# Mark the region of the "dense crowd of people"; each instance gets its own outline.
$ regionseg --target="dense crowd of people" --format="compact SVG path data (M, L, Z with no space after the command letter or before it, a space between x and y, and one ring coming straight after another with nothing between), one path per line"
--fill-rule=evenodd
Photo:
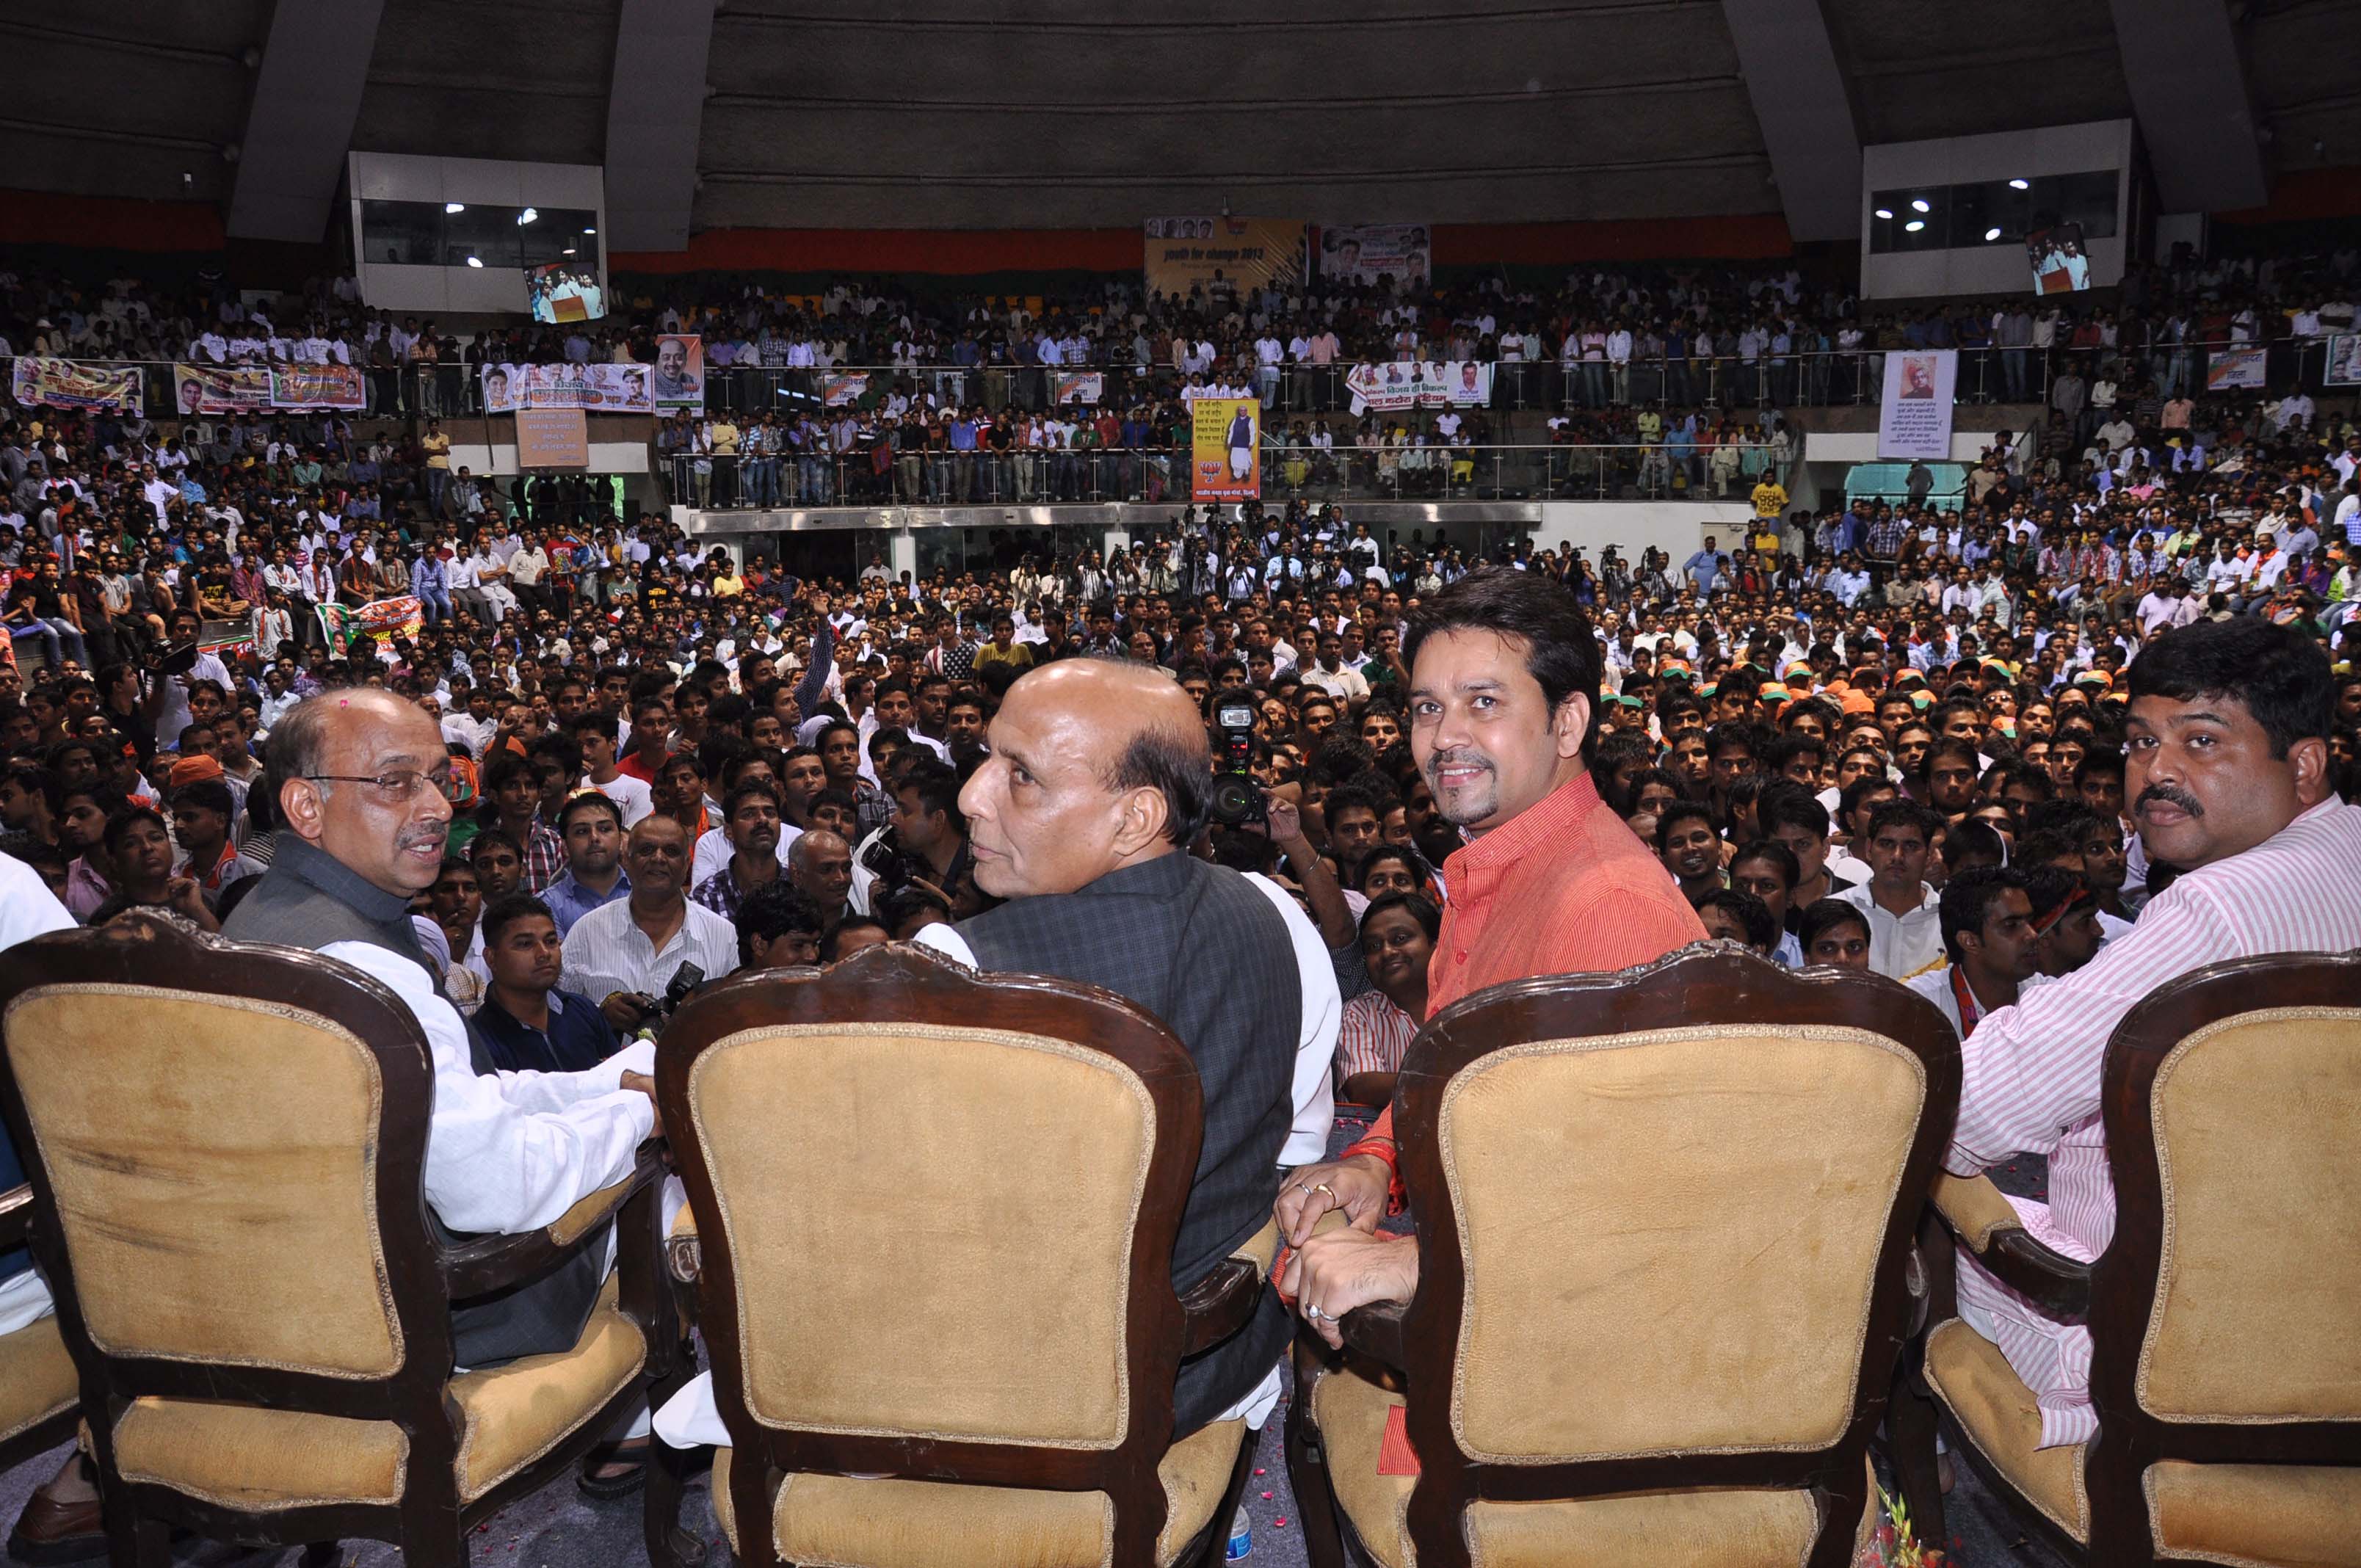
M658 363L662 334L701 335L708 406L741 416L812 407L829 371L877 371L841 395L861 407L915 398L927 405L1041 412L1060 406L1060 372L1097 372L1118 414L1193 392L1244 392L1286 412L1335 412L1346 407L1345 367L1411 360L1480 362L1496 367L1489 404L1499 410L1785 405L1874 398L1877 354L1917 345L1962 349L1961 395L1977 400L2042 401L2053 377L2065 372L2173 393L2201 389L2209 349L2272 345L2312 354L2289 367L2317 378L2321 345L2353 327L2361 270L2350 250L2290 258L2136 264L2105 306L2020 296L1890 311L1855 298L1839 280L1778 264L1576 268L1546 287L1497 274L1454 280L1222 284L1171 295L1112 280L1047 295L985 294L867 280L807 293L746 280L617 280L615 314L580 322L466 330L362 304L353 278L314 279L294 294L260 300L209 272L173 289L123 276L100 283L38 273L0 272L0 361L17 356L205 366L338 365L365 370L377 412L456 413L479 409L475 372L486 364Z
M2355 273L2342 255L2322 268L2161 270L2073 323L2040 441L1996 443L1960 494L1789 514L1775 455L1752 472L1755 529L1632 559L1527 541L1484 560L1443 534L1377 532L1345 502L1183 506L1117 551L1028 552L1016 533L990 570L806 579L620 510L602 479L497 481L456 467L434 419L379 433L345 416L157 420L22 408L0 426L0 555L13 659L0 669L0 846L85 925L135 912L232 936L293 920L287 883L335 896L334 859L392 898L377 927L434 1025L438 1072L600 1074L601 1092L628 1092L646 1065L625 1043L656 1032L686 991L742 968L834 963L875 943L917 940L996 969L1037 954L1013 912L1145 871L1305 959L1271 992L1293 999L1270 1118L1234 1156L1272 1168L1320 1160L1330 1097L1380 1107L1422 1019L1489 977L1623 965L1712 936L1788 965L1846 964L1914 986L1970 1036L2037 1049L2037 1001L2084 1035L2103 1021L2076 976L2157 975L2202 950L2172 887L2254 844L2186 844L2195 821L2244 822L2219 786L2158 773L2161 704L2253 685L2242 659L2300 671L2295 718L2253 696L2307 823L2360 797L2361 427L2298 382L2224 396L2190 386L2184 345L2215 328L2265 341ZM815 315L753 296L635 302L627 322L510 334L486 352L641 354L655 329L741 334L758 361L827 330L834 359L895 364L903 404L843 412L843 439L805 411L755 422L830 453L883 422L918 428L848 499L960 495L962 472L935 455L993 450L1008 420L985 397L929 399L928 367L1040 364L1038 343L1076 334L1080 359L1239 378L1290 409L1250 334L1324 338L1326 360L1413 351L1573 364L1576 405L1593 326L1672 342L1772 331L1747 407L1795 398L1795 323L1850 319L1850 305L1791 274L1744 280L1669 273L1577 279L1553 295L1466 288L1410 305L1361 298L1139 302L943 313L842 290ZM8 279L0 320L16 352L172 356L220 336L226 355L392 355L396 326L327 289L279 324L231 302ZM1648 408L1610 360L1590 418L1624 420L1702 490L1716 461L1689 416ZM1306 1243L1289 1289L1322 1332L1370 1291L1343 1289L1356 1235ZM1360 1225L1386 1206L1384 1132L1316 1186ZM1539 702L1522 762L1444 666ZM1264 1337L1192 1397L1200 1419L1259 1398ZM2032 1146L2015 1113L1963 1124L1961 1162ZM2088 1409L2055 1361L2041 1391L2049 1441L2073 1441ZM1488 962L1439 985L1436 953L1474 932L1480 907L1521 910L1484 928ZM1892 331L1968 344L1990 318L1936 311ZM1027 481L1063 494L1097 456L1054 445ZM1208 817L1213 769L1250 781L1250 808ZM1514 890L1557 899L1577 862L1598 876L1546 922ZM1321 1206L1306 1179L1279 1200L1298 1241ZM381 817L401 826L365 865L350 837ZM2104 1240L2074 1222L2044 1233L2083 1256ZM1068 839L1043 838L1032 790L1067 814ZM407 597L419 624L375 625L369 608ZM1115 414L1110 464L1150 444ZM1223 892L1215 870L1249 874L1265 897ZM793 445L752 497L781 499ZM1963 1288L1990 1323L2015 1308Z

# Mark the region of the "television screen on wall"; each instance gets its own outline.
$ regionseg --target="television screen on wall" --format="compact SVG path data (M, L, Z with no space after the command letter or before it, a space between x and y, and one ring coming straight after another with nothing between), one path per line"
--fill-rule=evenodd
M529 308L533 321L549 323L562 323L600 319L607 313L603 287L596 265L586 258L544 264L527 269Z
M2045 294L2086 291L2092 287L2090 262L2081 225L2066 223L2028 232L2026 243L2037 293Z

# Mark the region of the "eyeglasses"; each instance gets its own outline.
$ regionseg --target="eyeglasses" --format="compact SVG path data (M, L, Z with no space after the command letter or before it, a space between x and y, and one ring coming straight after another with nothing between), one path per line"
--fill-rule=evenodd
M438 794L448 794L453 776L448 769L429 773L413 770L398 770L377 775L300 775L309 781L350 783L368 786L387 804L404 804L429 788Z

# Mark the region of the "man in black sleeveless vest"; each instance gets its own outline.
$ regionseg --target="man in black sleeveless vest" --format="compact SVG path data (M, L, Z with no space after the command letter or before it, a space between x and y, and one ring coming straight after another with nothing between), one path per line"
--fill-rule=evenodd
M1277 892L1190 856L1188 847L1203 819L1211 784L1210 752L1196 707L1173 681L1144 666L1071 659L1029 673L1012 685L990 729L991 753L961 792L979 886L1011 902L950 927L930 927L919 939L982 970L1040 973L1097 983L1138 1003L1171 1025L1196 1064L1203 1091L1204 1141L1173 1252L1173 1286L1184 1292L1268 1223L1291 1119L1296 1056L1323 1003L1307 985L1324 984L1326 1016L1334 1017L1334 975L1304 967ZM1287 1315L1267 1288L1248 1325L1229 1340L1182 1364L1175 1393L1176 1439L1228 1414L1246 1413L1289 1343Z

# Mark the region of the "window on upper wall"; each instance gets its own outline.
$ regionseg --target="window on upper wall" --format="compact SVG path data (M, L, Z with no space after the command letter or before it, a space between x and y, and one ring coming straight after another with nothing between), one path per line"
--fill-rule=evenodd
M1949 194L1945 186L1896 189L1876 192L1872 199L1872 251L1903 252L1948 248L1950 232Z
M2079 223L2086 238L2107 238L2117 234L2118 172L2101 171L2013 178L1873 192L1868 237L1872 255L2022 243L2029 231Z
M544 208L448 203L365 200L361 203L361 257L371 263L516 269L559 262L597 261L596 210Z
M2114 171L2101 171L2043 177L2033 181L2031 195L2035 213L2034 228L2079 223L2086 238L2112 237L2117 234L2118 179Z

